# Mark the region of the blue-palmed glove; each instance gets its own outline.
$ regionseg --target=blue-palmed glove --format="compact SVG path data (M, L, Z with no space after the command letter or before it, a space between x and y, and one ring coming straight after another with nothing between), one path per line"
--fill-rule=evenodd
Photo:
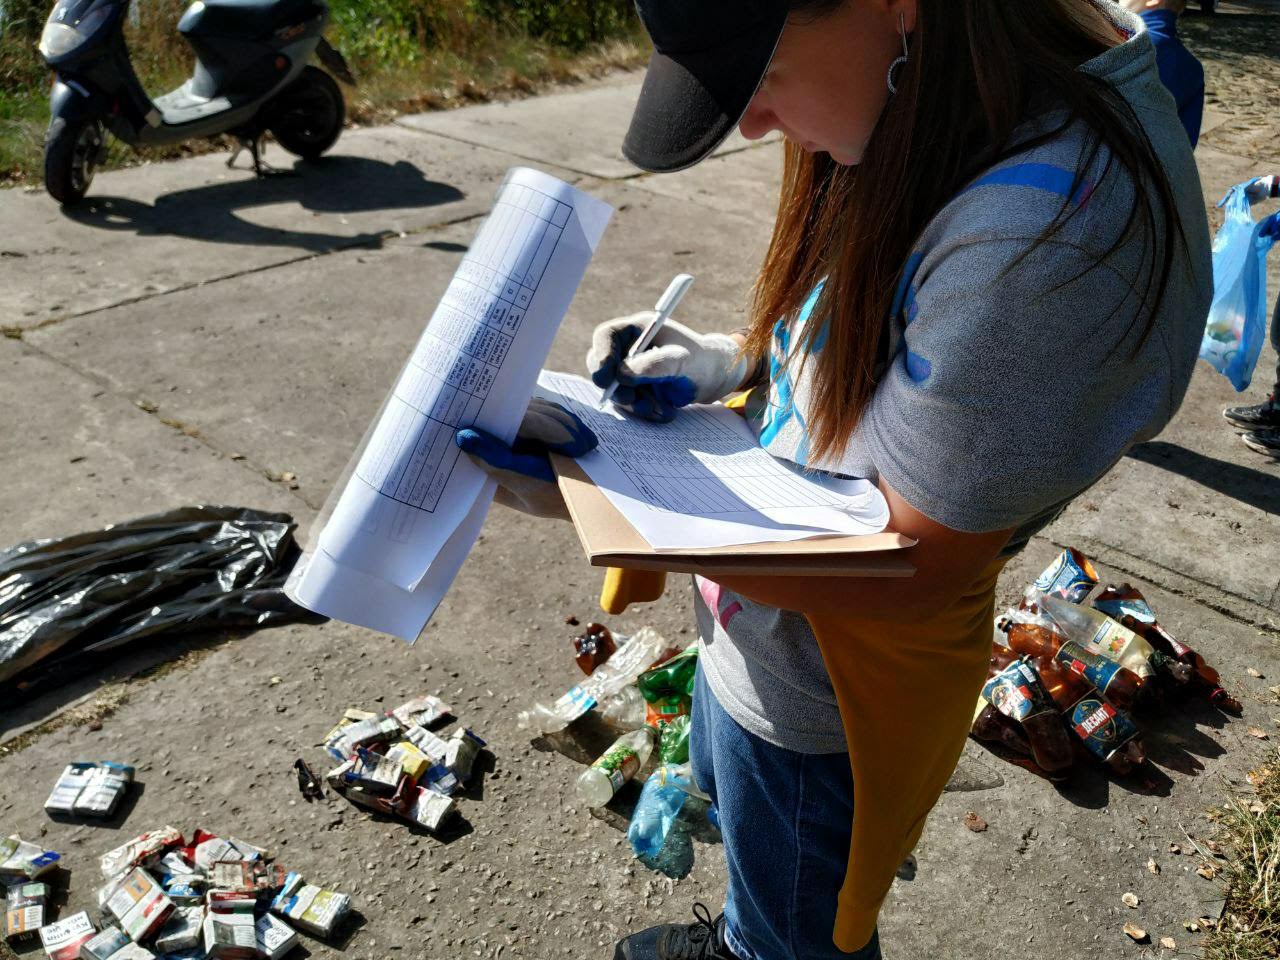
M455 436L456 445L478 465L499 482L496 501L530 515L568 520L569 516L548 457L550 452L577 458L597 447L597 438L581 420L562 406L536 396L530 403L513 444L509 445L487 432L475 427L458 430Z
M1245 186L1245 195L1251 204L1261 203L1268 199L1280 197L1280 174L1255 178Z
M635 357L624 358L654 315L652 310L604 322L596 327L586 365L593 382L602 389L617 381L618 387L613 397L614 403L641 418L661 422L673 420L678 408L694 402L707 403L718 401L738 389L750 371L750 365L733 336L719 333L702 334L674 321L667 321L648 348Z

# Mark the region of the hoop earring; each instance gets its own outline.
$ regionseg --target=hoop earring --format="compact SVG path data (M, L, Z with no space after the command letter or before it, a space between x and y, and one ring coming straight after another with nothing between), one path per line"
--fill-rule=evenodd
M888 89L891 95L897 94L897 85L895 81L895 71L907 64L909 60L909 50L904 15L900 12L899 16L900 34L902 40L903 54L892 62L888 69L886 80Z

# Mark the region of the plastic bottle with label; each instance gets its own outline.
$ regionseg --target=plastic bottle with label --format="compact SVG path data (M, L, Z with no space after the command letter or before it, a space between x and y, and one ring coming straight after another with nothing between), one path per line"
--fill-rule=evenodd
M518 714L517 723L520 728L541 734L552 733L562 730L570 723L636 680L668 646L664 638L650 627L644 627L618 645L616 652L579 684L570 690L549 706L539 702Z
M1041 606L1069 638L1089 650L1113 659L1145 681L1155 674L1149 658L1155 652L1151 645L1133 631L1096 609L1071 602L1058 596L1044 595L1038 600Z
M1107 697L1120 706L1130 707L1136 699L1142 684L1141 678L1105 655L1089 650L1072 640L1056 628L1027 623L1012 623L1008 635L1010 647L1019 653L1056 661L1070 671L1082 677Z
M601 807L608 803L625 782L634 777L648 759L653 750L655 735L653 730L646 726L623 735L583 772L576 781L579 798L590 807Z

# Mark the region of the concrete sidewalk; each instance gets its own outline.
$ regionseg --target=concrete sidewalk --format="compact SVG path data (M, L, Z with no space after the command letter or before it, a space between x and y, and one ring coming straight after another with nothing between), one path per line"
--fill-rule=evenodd
M549 366L578 371L595 322L649 305L675 271L699 276L685 313L707 329L737 326L770 230L781 156L778 145L735 141L695 170L663 177L637 176L616 153L636 77L608 84L520 102L405 118L392 126L346 132L329 160L262 183L211 156L99 175L84 211L65 215L40 192L0 193L1 402L9 415L0 434L0 542L64 534L182 503L218 501L292 512L305 528L329 492L473 235L504 170L527 162L609 200L618 210L553 348ZM414 647L341 624L276 629L205 649L176 668L118 688L127 699L97 730L69 724L0 759L0 825L59 849L71 871L71 906L90 904L99 854L150 826L204 827L272 846L290 868L351 893L363 920L336 946L305 940L313 956L608 958L618 936L659 921L687 920L697 899L718 911L724 887L721 849L695 839L691 872L673 881L633 862L615 816L592 817L573 801L576 760L517 730L514 713L531 700L557 696L575 682L564 617L594 618L600 575L585 564L571 529L497 509L425 639ZM1223 800L1268 746L1243 733L1251 725L1279 734L1280 704L1267 687L1280 682L1280 466L1249 454L1220 419L1223 405L1261 400L1270 352L1244 398L1202 365L1179 417L1162 438L1131 455L1006 569L1000 590L1009 599L1068 542L1100 561L1108 578L1139 582L1169 628L1206 653L1247 708L1243 722L1195 708L1147 740L1156 771L1137 783L1087 773L1060 791L970 744L919 846L917 877L896 886L882 920L887 955L901 960L1002 958L1017 944L1044 960L1154 955L1120 933L1127 920L1191 946L1181 922L1210 911L1218 891L1168 846L1211 831L1202 811ZM339 800L300 804L290 766L301 755L327 768L315 746L347 706L391 705L419 692L440 692L491 745L497 765L462 811L470 825L446 843L368 817ZM81 828L47 821L40 804L66 761L102 757L138 764L145 789L124 823ZM693 638L688 587L675 580L660 603L630 610L614 624L624 630L648 623L682 643ZM1205 150L1201 156L1206 202L1261 167L1259 159ZM47 716L111 677L98 676L8 715L5 728ZM962 826L971 809L991 823L980 835ZM1142 899L1136 912L1119 899L1130 889ZM296 473L297 490L272 478Z

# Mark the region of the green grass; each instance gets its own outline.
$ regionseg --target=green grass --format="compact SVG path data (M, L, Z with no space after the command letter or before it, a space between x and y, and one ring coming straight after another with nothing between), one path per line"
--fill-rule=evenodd
M1280 956L1280 752L1273 752L1265 764L1249 774L1255 791L1255 796L1235 796L1214 816L1220 829L1216 840L1226 860L1213 862L1223 869L1226 882L1226 904L1222 918L1209 932L1204 949L1205 960L1274 960Z
M360 83L357 89L344 88L350 123L383 123L400 113L445 108L502 96L532 93L549 83L570 82L644 63L650 48L628 0L330 0L331 20L327 36L345 55ZM0 0L9 13L0 41L0 186L40 182L43 137L48 121L48 72L34 47L51 1ZM139 20L126 31L137 74L153 96L178 86L190 73L192 54L175 26L189 0L134 0ZM227 142L216 138L138 154L113 139L107 167L221 149Z

